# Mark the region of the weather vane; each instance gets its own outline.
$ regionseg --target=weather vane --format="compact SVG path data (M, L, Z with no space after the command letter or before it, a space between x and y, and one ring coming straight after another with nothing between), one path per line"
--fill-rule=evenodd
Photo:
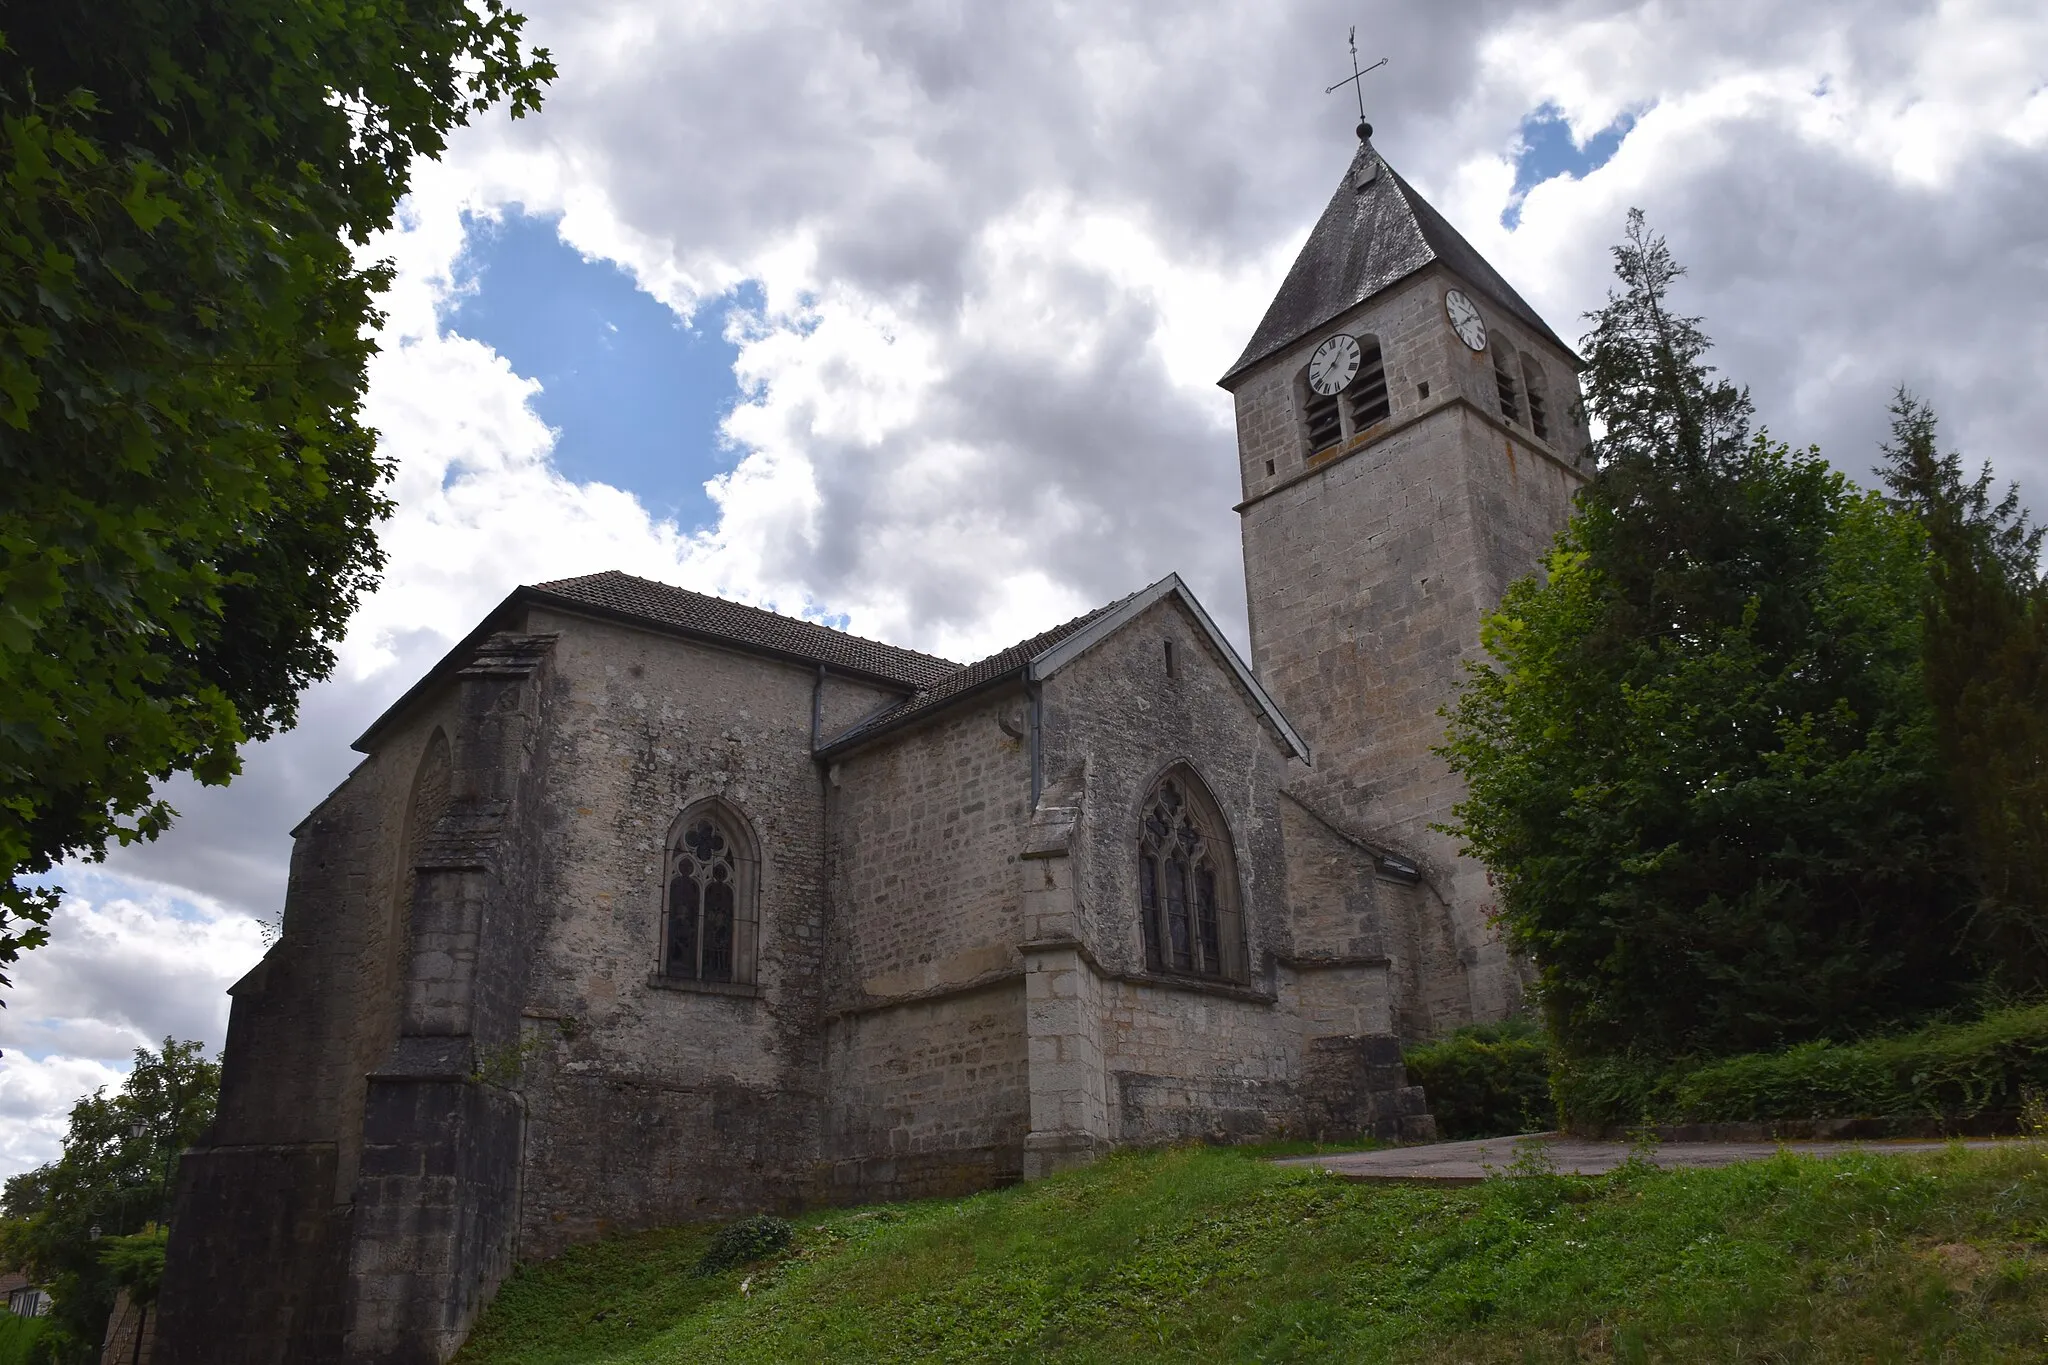
M1326 88L1325 94L1333 93L1346 84L1353 84L1358 99L1359 117L1362 123L1365 117L1362 94L1362 76L1388 63L1389 59L1385 57L1361 70L1358 65L1358 57L1356 45L1356 26L1352 25L1349 32L1349 45L1354 74Z

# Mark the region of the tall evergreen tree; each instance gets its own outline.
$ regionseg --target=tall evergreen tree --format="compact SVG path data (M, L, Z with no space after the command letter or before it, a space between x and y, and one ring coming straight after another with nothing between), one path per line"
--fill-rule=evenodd
M1668 293L1682 272L1636 212L1614 257L1620 284L1586 336L1589 407L1604 427L1599 468L1540 580L1516 583L1484 631L1490 662L1476 665L1455 710L1444 754L1469 784L1454 827L1494 874L1509 942L1535 958L1546 1013L1564 1056L1726 1054L1885 1025L1954 1000L1967 974L1956 948L1962 896L1953 832L1920 671L1920 558L1912 520L1833 473L1819 457L1751 434L1747 392L1713 376L1699 320L1672 312Z
M1929 568L1925 602L1925 669L1940 745L1978 889L1972 934L1993 985L2031 993L2048 988L2048 585L2040 566L2045 528L2030 525L2014 486L1997 498L1988 463L1973 480L1966 477L1959 454L1939 452L1933 411L1901 389L1894 400L1892 430L1879 471L1893 496L1917 518L1925 536Z

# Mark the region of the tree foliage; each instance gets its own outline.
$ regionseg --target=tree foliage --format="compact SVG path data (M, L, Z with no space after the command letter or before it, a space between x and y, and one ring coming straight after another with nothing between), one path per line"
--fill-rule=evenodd
M1977 889L1971 936L1992 980L2002 988L2033 994L2048 987L2048 582L2040 572L2044 528L2031 526L2013 487L1997 498L1988 464L1973 481L1965 476L1960 456L1939 452L1935 417L1926 406L1901 390L1894 403L1892 431L1880 472L1893 495L1917 520L1926 538L1929 569L1924 603L1926 680L1951 790L1960 813Z
M95 1360L117 1286L151 1294L161 1266L161 1227L168 1215L171 1179L180 1152L199 1141L213 1119L220 1082L219 1064L204 1057L202 1044L165 1039L160 1051L136 1050L134 1067L114 1097L99 1091L75 1103L59 1160L9 1179L0 1198L0 1263L21 1267L53 1293L52 1339L60 1359Z
M1967 972L1957 948L1963 896L1955 833L1921 676L1920 539L1912 520L1829 470L1820 458L1749 433L1747 393L1712 378L1699 321L1670 312L1668 292L1681 271L1635 213L1615 260L1621 283L1587 336L1589 406L1605 427L1600 466L1539 579L1516 583L1483 631L1489 661L1473 666L1442 751L1469 784L1452 828L1490 868L1510 944L1535 958L1546 1017L1565 1058L1632 1052L1652 1056L1741 1052L1864 1029L1922 1013L1952 1000Z
M161 832L172 815L153 785L178 770L217 784L237 771L239 745L293 724L299 690L332 669L334 643L383 563L375 539L388 472L358 414L386 268L358 249L391 221L416 157L437 155L451 129L503 98L521 115L553 72L544 52L522 49L520 17L486 0L105 0L91 5L13 5L0 20L0 526L0 948L0 970L42 939L57 892L28 880L62 860Z

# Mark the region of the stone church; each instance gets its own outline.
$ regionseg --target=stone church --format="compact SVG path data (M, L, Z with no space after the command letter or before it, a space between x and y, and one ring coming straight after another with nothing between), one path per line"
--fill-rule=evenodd
M162 1362L445 1362L513 1264L620 1230L810 1204L949 1194L1042 1175L1124 1144L1305 1134L1429 1137L1422 1094L1405 1087L1397 1042L1503 1014L1517 997L1516 968L1490 928L1486 876L1437 831L1460 787L1431 749L1484 614L1560 528L1588 459L1575 356L1489 264L1380 157L1362 124L1359 151L1241 358L1220 381L1236 402L1252 659L1244 660L1175 575L968 666L616 572L519 587L355 742L361 763L298 827L281 938L235 988L217 1125L182 1161L160 1317Z

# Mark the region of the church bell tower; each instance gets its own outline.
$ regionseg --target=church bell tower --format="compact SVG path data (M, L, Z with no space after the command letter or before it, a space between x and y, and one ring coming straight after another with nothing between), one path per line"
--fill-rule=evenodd
M1480 624L1511 582L1537 568L1591 467L1575 354L1458 232L1383 160L1361 122L1357 153L1244 352L1219 383L1234 396L1242 483L1241 520L1254 670L1310 744L1313 764L1292 783L1299 802L1327 824L1384 853L1382 870L1419 874L1413 925L1385 936L1411 997L1399 1006L1403 1033L1435 1032L1504 1015L1520 997L1517 974L1491 922L1493 901L1484 869L1431 826L1448 820L1463 786L1432 749L1443 742L1442 708L1456 696L1464 660L1478 655Z

